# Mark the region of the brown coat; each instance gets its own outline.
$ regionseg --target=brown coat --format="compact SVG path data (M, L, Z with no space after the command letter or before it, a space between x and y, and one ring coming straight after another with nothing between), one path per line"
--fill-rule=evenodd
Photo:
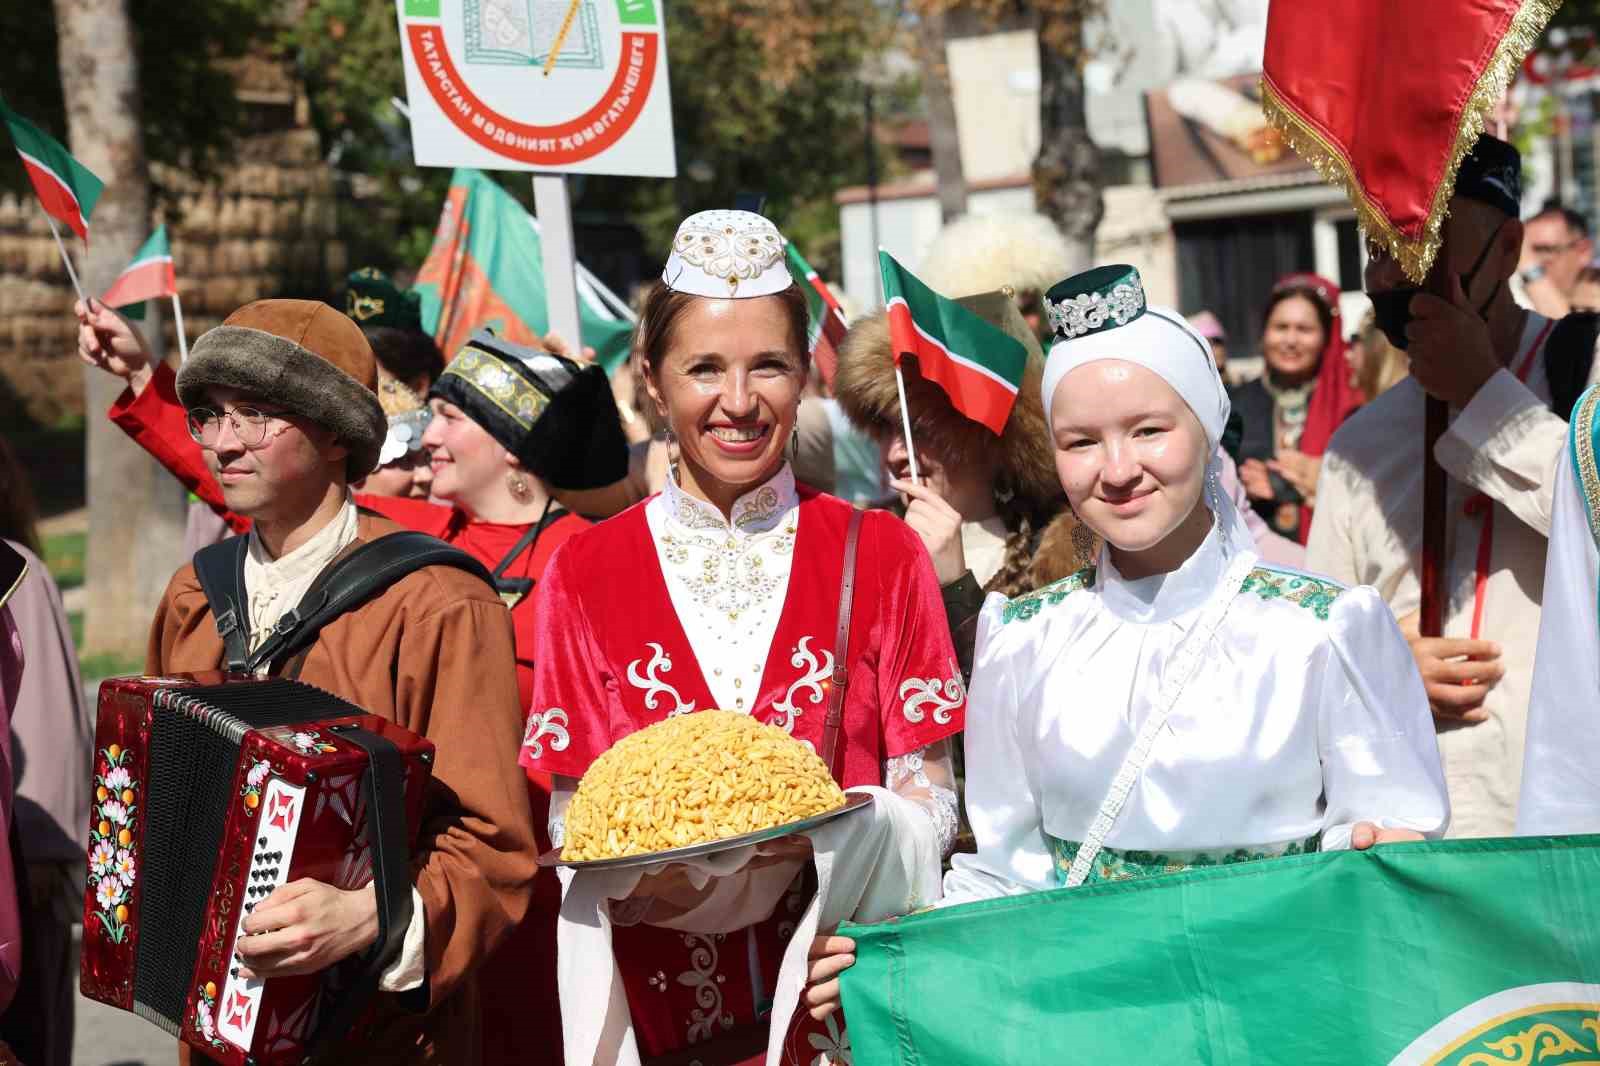
M406 1013L394 995L379 994L381 1020L372 1033L358 1033L330 1059L337 1062L473 1064L478 1060L477 1004L473 970L524 915L535 870L536 849L525 778L516 761L522 730L510 617L498 595L475 577L454 568L436 566L413 572L370 601L326 626L304 661L300 678L434 741L438 753L412 863L426 915L427 1014ZM219 669L225 655L204 595L191 564L180 569L169 584L152 627L146 667L154 675ZM357 539L367 542L402 528L384 518L362 514Z

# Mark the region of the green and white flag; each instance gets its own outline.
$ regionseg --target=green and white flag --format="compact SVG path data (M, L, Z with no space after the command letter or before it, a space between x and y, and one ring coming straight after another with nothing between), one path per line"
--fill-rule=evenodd
M874 1066L939 1066L980 1063L1008 1066L1121 1063L1359 1066L1574 1066L1600 1057L1600 836L1432 841L1265 860L998 899L927 912L881 924L840 928L857 942L857 960L841 983L853 1061Z
M888 252L880 249L880 266L894 362L898 369L903 356L915 356L922 377L940 386L958 411L998 435L1002 434L1016 398L1028 357L1023 344L956 302L940 296L898 263Z
M100 179L73 157L66 148L27 119L13 111L0 98L0 115L8 129L42 207L51 218L61 221L84 240L88 241L88 220L104 186Z

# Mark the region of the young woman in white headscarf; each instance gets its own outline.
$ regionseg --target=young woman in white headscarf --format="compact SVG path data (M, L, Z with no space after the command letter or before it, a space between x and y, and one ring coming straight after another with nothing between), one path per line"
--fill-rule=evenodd
M1074 512L1104 540L1097 566L1015 599L991 594L981 614L966 736L966 807L978 852L954 857L942 904L1223 864L1442 835L1448 820L1448 805L1428 703L1406 642L1377 592L1262 563L1232 501L1218 486L1218 445L1229 403L1206 342L1171 309L1148 306L1135 270L1101 266L1063 282L1046 295L1059 332L1043 374L1043 394L1057 470ZM837 988L821 984L810 992L816 1010L826 1009Z

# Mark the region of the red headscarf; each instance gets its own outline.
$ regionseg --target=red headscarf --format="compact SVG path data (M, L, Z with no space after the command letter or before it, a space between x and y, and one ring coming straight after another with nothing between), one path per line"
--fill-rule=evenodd
M1324 345L1318 376L1310 402L1298 449L1301 453L1311 456L1322 456L1334 432L1349 414L1362 404L1363 397L1353 383L1339 311L1339 287L1329 279L1313 273L1293 273L1280 278L1273 286L1274 294L1290 287L1311 289L1331 313L1332 324ZM1309 532L1313 512L1308 507L1300 525L1300 540L1304 544Z

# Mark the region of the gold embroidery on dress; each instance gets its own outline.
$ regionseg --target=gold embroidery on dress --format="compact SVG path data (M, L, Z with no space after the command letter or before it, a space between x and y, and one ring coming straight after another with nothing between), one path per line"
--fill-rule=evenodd
M1591 388L1581 399L1573 419L1575 441L1576 471L1586 503L1586 512L1592 536L1600 549L1600 491L1600 471L1598 471L1594 443L1594 424L1597 405L1600 401L1600 388Z

